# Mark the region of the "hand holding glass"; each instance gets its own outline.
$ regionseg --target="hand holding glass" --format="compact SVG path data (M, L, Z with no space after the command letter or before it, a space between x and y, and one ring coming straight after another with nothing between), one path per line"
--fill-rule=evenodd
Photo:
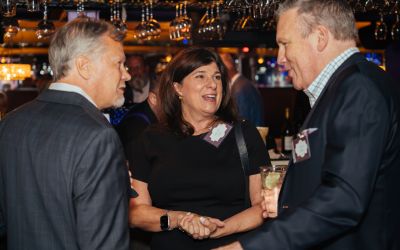
M279 193L281 189L284 178L286 171L286 166L282 166L276 165L278 166L261 166L260 169L262 189L262 195L268 211L268 217L273 218L277 216L277 208Z

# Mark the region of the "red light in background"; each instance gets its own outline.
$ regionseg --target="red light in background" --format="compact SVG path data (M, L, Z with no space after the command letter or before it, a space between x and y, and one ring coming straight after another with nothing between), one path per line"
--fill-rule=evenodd
M243 53L248 53L250 51L249 47L243 47L242 50Z

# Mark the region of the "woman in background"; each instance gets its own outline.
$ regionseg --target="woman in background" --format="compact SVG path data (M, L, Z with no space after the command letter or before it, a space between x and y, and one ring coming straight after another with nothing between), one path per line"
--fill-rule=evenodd
M158 250L163 249L210 249L236 240L240 233L253 229L263 222L261 203L261 184L258 166L269 164L269 159L262 140L256 128L248 122L237 122L236 112L229 94L229 87L225 68L217 54L205 48L190 48L182 51L170 62L161 77L160 98L165 118L163 125L151 127L145 131L131 151L132 165L133 185L140 195L136 198L131 199L130 218L131 225L153 232L152 249ZM240 126L247 146L250 165L248 170L244 173L242 167L234 133L234 126ZM250 205L245 199L246 181L249 186Z

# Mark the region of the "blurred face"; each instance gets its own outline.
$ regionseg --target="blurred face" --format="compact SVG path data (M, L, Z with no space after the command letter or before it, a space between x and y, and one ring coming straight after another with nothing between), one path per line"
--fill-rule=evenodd
M177 83L173 84L178 95L182 97L181 102L183 115L186 120L191 120L187 117L202 117L206 118L213 117L221 104L222 96L222 85L221 74L215 62L208 65L202 66L196 69L184 78L181 84Z
M111 107L119 107L123 105L124 101L124 96L125 82L131 79L131 78L125 68L125 57L122 44L114 40L107 36L104 35L102 45L103 47L99 53L93 58L94 72L92 75L92 83L95 88L95 96L94 100L100 110L101 109Z
M128 67L128 71L132 78L131 79L128 83L130 86L137 90L141 90L148 82L148 75L147 69L142 58L137 56L132 56L127 59L126 66Z
M315 48L315 34L313 33L304 38L301 35L301 23L300 18L297 13L297 9L291 9L281 14L277 27L277 33L276 37L279 48L278 55L278 63L282 65L292 79L294 87L299 90L303 90L307 88L318 75L318 72L316 68L316 58L317 54Z

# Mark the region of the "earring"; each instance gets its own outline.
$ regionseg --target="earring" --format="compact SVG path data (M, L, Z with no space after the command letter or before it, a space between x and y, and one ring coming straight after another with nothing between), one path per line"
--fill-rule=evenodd
M182 100L182 96L180 95L178 95L179 100Z

